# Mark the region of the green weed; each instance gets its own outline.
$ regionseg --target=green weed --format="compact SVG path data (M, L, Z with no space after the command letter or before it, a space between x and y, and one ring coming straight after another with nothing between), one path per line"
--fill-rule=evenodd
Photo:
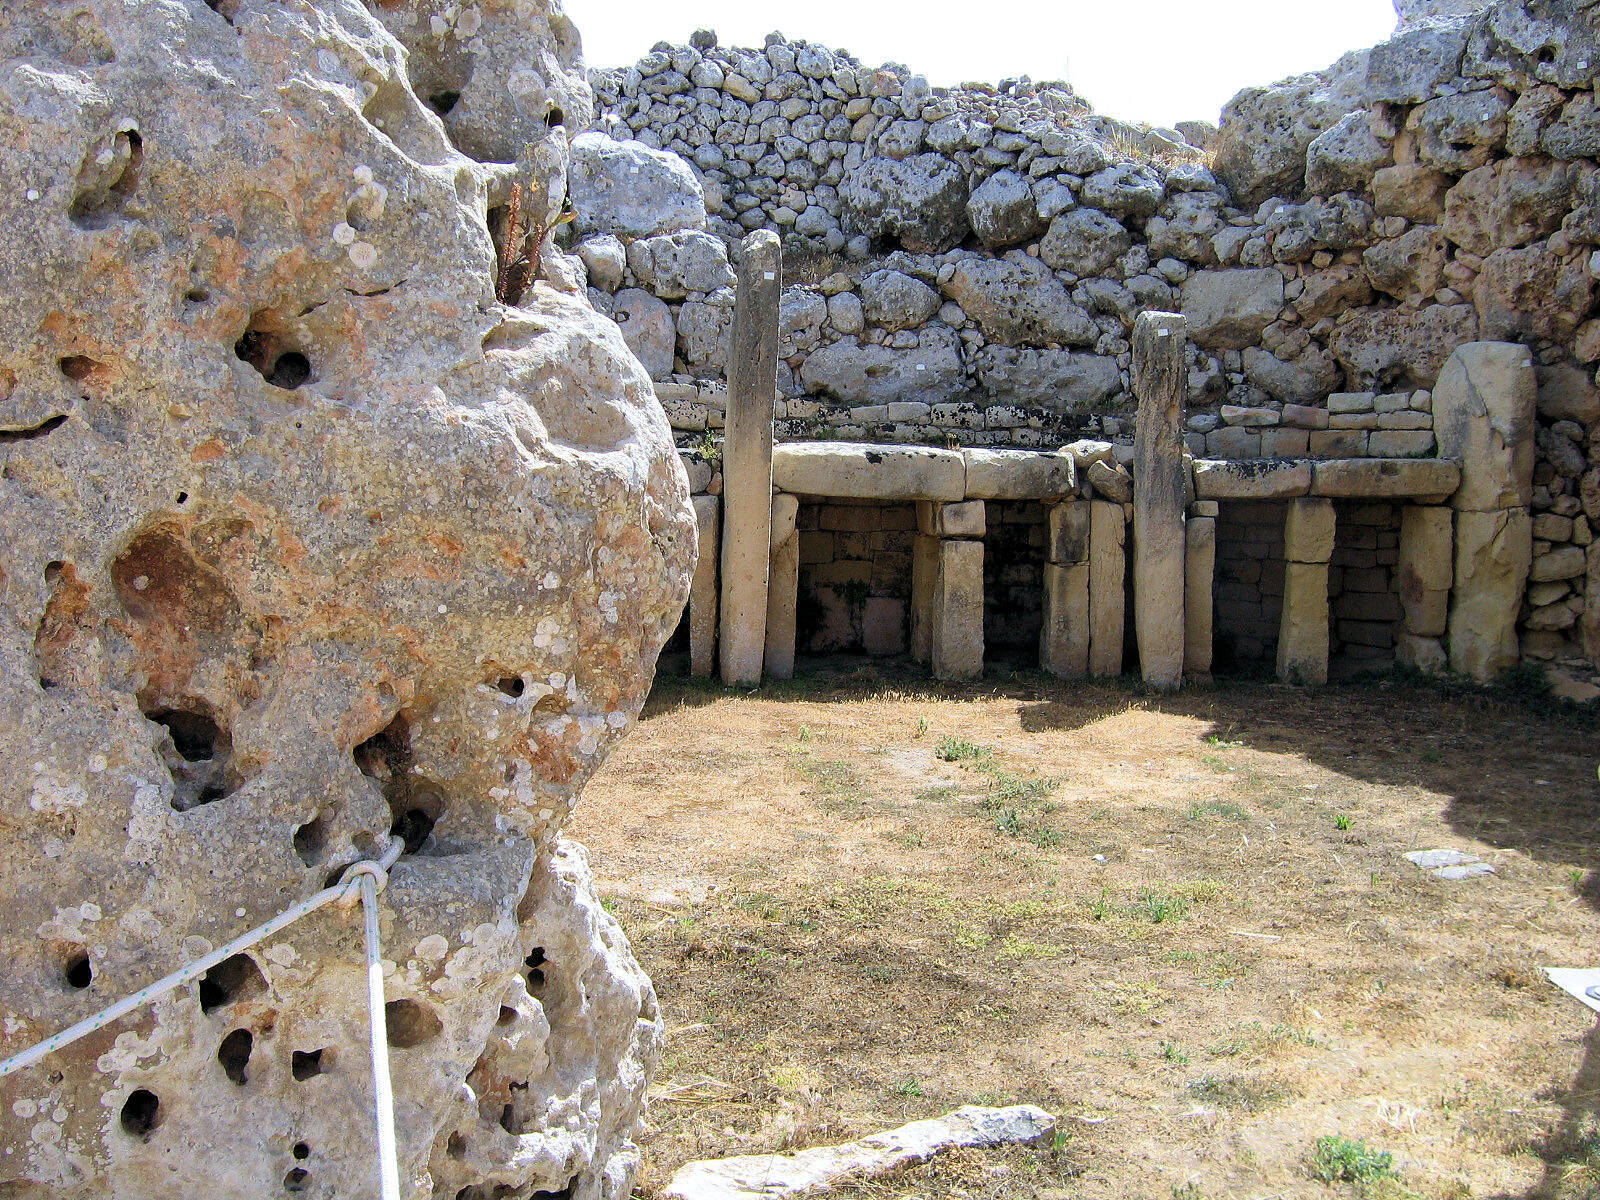
M1397 1175L1392 1168L1393 1159L1391 1153L1375 1150L1359 1139L1354 1140L1338 1135L1327 1135L1317 1139L1311 1157L1310 1174L1313 1179L1325 1183L1346 1182L1365 1183Z

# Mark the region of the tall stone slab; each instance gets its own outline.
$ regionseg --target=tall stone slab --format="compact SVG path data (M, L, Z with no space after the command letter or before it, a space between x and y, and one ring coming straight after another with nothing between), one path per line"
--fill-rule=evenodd
M699 555L692 580L688 607L690 669L693 676L709 676L714 669L719 606L718 573L720 553L721 502L718 496L696 495L692 499L698 530Z
M1285 523L1285 581L1281 612L1276 664L1278 677L1285 682L1299 684L1321 684L1327 682L1329 665L1329 609L1328 596L1329 566L1334 544L1336 517L1332 500L1322 498L1303 498L1290 501Z
M1047 562L1045 567L1040 646L1040 668L1061 678L1078 678L1088 674L1091 624L1089 607L1091 522L1090 503L1078 500L1066 500L1049 509L1047 531Z
M1516 663L1519 656L1516 626L1531 563L1531 503L1537 382L1528 348L1514 343L1477 342L1457 347L1442 368L1433 395L1434 426L1441 456L1457 458L1461 465L1461 483L1449 502L1454 511L1454 565L1446 644L1451 668L1484 682Z
M1184 657L1184 675L1192 681L1210 678L1214 641L1214 601L1213 588L1216 546L1216 517L1209 516L1189 516L1185 524Z
M911 611L910 620L910 657L914 662L927 663L931 661L935 596L938 580L941 539L935 536L919 534L913 538Z
M760 682L766 647L772 481L772 441L775 406L779 308L782 286L781 251L778 237L770 231L758 230L746 237L740 262L727 368L728 385L723 458L722 582L720 656L721 678L729 685L752 686Z
M796 624L798 593L799 541L796 530L798 499L787 493L779 492L772 495L767 610L765 636L764 673L772 679L789 679L793 677L796 649Z
M1134 588L1135 626L1142 676L1147 684L1161 691L1180 687L1184 670L1186 541L1184 535L1186 488L1182 435L1183 399L1187 389L1186 320L1182 315L1144 311L1136 320L1132 341L1134 390L1138 400L1134 462Z
M1089 673L1095 677L1117 676L1122 670L1125 611L1126 561L1126 520L1124 506L1117 503L1097 500L1090 502L1090 567L1089 578L1090 636Z
M984 612L983 563L984 543L976 540L940 539L937 575L932 603L930 652L933 673L937 679L955 681L978 679L982 674L984 654L983 618Z
M1401 602L1406 633L1423 638L1441 638L1446 632L1450 592L1454 573L1454 531L1452 509L1439 505L1408 505L1402 511L1395 584Z

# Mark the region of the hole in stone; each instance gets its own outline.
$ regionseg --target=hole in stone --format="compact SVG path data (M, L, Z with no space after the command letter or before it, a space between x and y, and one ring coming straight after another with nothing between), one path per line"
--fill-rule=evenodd
M291 1075L296 1082L303 1082L326 1072L331 1066L331 1052L326 1048L309 1051L293 1051L291 1057Z
M64 376L77 382L85 381L93 375L100 365L96 360L84 355L73 355L63 357L58 360L58 366Z
M410 998L387 1002L385 1009L388 1043L395 1048L412 1048L430 1041L442 1031L442 1022L432 1009Z
M527 1200L571 1200L577 1181L575 1176L568 1184L558 1191L534 1192L529 1194Z
M138 185L143 156L142 136L135 130L120 130L114 136L110 145L91 150L78 176L79 190L69 210L69 217L79 228L98 229L106 227L120 214L123 207Z
M176 494L175 499L176 504L183 505L187 503L189 496L187 492L180 491Z
M525 690L525 681L519 676L508 676L500 678L497 682L497 686L501 692L508 696L516 698L521 697Z
M552 106L548 112L546 118L546 127L553 128L564 125L564 114L562 109L558 106Z
M184 298L186 302L194 304L207 303L210 299L210 293L206 288L200 287L195 287L186 291Z
M235 344L235 356L255 368L269 384L287 390L295 389L310 380L312 374L310 361L304 352L289 341L283 331L277 327L277 318L269 312L263 310L252 317L250 324Z
M504 1103L498 1122L501 1128L508 1133L516 1135L518 1131L513 1103Z
M322 815L318 814L311 820L297 827L293 837L293 843L296 854L305 866L312 866L320 862L326 846L326 826Z
M292 1150L293 1157L298 1160L303 1160L308 1158L311 1152L308 1144L302 1141L295 1144Z
M165 709L147 714L147 719L163 726L167 729L180 756L187 762L211 761L215 756L220 731L214 720L201 713Z
M502 1006L500 1009L497 1022L500 1026L506 1026L515 1023L518 1017L517 1010L510 1006Z
M536 990L544 985L546 978L543 968L547 960L542 947L535 947L525 959L526 977L530 991Z
M131 1136L146 1141L161 1122L160 1099L152 1092L145 1089L137 1089L130 1094L121 1109L120 1122L122 1129Z
M240 0L205 0L208 7L223 17L229 25L234 25L238 12Z
M446 1151L448 1156L455 1159L465 1158L468 1144L467 1139L458 1131L450 1134L447 1140Z
M1539 65L1549 65L1555 60L1555 51L1551 48L1547 46L1540 49L1535 56L1535 62Z
M421 850L437 820L422 808L409 808L394 819L390 832L395 835L401 837L404 843L404 853L415 854Z
M234 1029L222 1041L218 1049L217 1058L227 1078L241 1087L247 1083L246 1071L253 1049L254 1036L249 1029Z
M64 970L64 978L70 987L80 990L88 988L93 981L93 971L88 956L84 954L79 954L69 961Z
M287 1192L298 1193L306 1190L310 1182L310 1174L306 1169L297 1167L290 1170L284 1178L284 1187Z
M208 1014L221 1007L263 994L266 990L266 981L256 963L245 953L234 955L213 967L201 977L199 984L199 997L202 1011Z
M445 90L435 93L427 98L426 102L438 115L443 116L451 112L460 99L460 91Z

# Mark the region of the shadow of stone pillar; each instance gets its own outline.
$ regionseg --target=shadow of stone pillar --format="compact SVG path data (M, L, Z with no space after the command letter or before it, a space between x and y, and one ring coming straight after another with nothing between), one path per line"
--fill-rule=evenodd
M690 667L693 676L709 676L714 669L719 605L718 578L721 500L718 496L696 495L692 500L698 528L699 554L691 584L689 614Z

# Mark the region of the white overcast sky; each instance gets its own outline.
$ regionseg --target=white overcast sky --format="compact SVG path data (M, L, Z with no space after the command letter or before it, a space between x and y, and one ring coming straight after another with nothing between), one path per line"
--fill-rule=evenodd
M632 63L660 39L681 44L695 28L715 29L723 45L759 46L770 30L852 52L869 66L898 60L936 85L1028 75L1037 80L1064 78L1103 115L1167 125L1182 119L1216 119L1222 105L1240 89L1327 66L1344 52L1382 42L1394 29L1392 0L963 0L891 0L803 0L784 6L740 0L564 0L564 7L582 32L588 64L603 67Z

